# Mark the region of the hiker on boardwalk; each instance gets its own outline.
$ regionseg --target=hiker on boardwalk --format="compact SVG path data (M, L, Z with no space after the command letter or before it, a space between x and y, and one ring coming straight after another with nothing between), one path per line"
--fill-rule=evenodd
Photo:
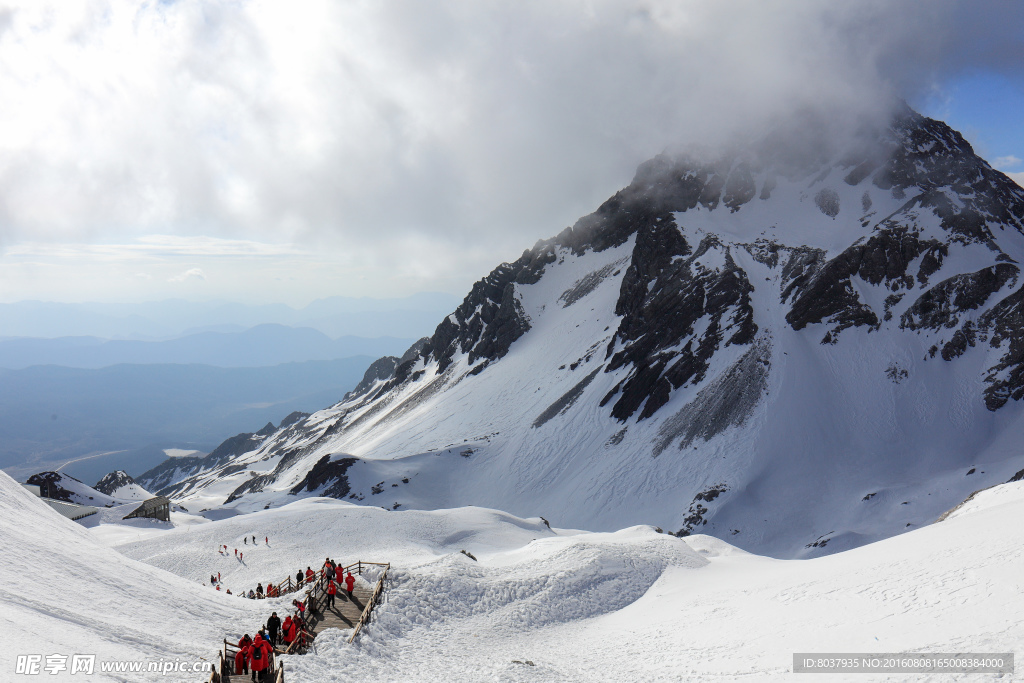
M325 609L333 607L335 602L335 598L337 587L333 579L327 579L327 596L325 605Z
M264 595L264 590L262 584L263 583L258 583L257 589L256 590L256 594L258 599L263 599Z
M351 573L352 572L348 572L345 580L347 592L350 599L353 597L353 592L355 583L355 579Z
M306 570L305 577L306 583L311 584L313 583L315 577L315 573L308 565Z
M297 618L300 627L304 626L305 620L305 614L306 608L303 602L298 600L293 600L293 604L297 610L293 624Z
M265 672L269 666L270 648L268 644L257 634L256 638L254 639L250 655L250 667L252 671L252 680L254 683L258 680L262 681L265 680Z
M332 580L335 578L336 572L334 565L329 557L325 562L323 569L324 573L327 580Z
M297 588L301 588L303 583L303 574L301 570L299 570L296 575L296 580Z
M291 616L287 615L282 625L282 637L286 649L293 642L295 633L294 630L294 624Z
M255 594L253 590L251 588L248 593L248 598L251 599L255 599Z
M275 610L267 621L266 626L270 644L275 646L279 640L278 635L281 625L281 621Z
M234 674L248 674L249 645L241 645L235 656Z

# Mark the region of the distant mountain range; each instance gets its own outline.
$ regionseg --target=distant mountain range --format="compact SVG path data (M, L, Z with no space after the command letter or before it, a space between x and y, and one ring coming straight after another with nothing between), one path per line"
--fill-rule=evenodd
M108 340L95 337L23 338L0 339L0 368L21 369L36 365L57 365L76 368L100 368L122 363L135 364L201 364L222 367L261 367L314 360L332 360L362 355L377 357L384 355L399 355L412 343L412 339L388 337L371 338L348 336L332 339L320 331L310 328L295 328L277 324L264 324L239 332L202 332L164 341Z
M251 305L223 302L194 302L179 300L125 304L91 303L64 303L29 301L0 304L0 337L49 337L88 336L111 339L163 340L204 331L239 332L255 326L269 323L297 327L311 327L332 338L353 334L368 337L420 338L435 326L437 318L448 313L458 305L458 297L442 293L420 293L409 297L384 299L333 297L322 298L298 309L282 304Z

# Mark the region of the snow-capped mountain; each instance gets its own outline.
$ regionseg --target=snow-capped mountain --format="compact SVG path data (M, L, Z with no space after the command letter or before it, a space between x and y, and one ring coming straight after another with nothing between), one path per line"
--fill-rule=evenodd
M105 475L93 488L97 491L117 500L145 500L154 497L123 470L118 470Z
M437 328L402 357L375 362L360 386L337 405L292 422L162 489L180 501L250 510L279 505L295 496L327 495L395 509L485 505L525 517L543 515L559 526L603 531L646 522L681 535L699 530L749 550L786 558L834 552L930 523L973 491L1003 481L1024 465L1019 439L1024 391L1024 287L1018 268L1024 256L1024 191L976 155L958 132L903 107L886 127L862 130L851 142L829 150L808 127L804 146L770 139L717 158L664 154L641 165L632 183L574 225L493 270Z
M40 487L41 494L45 497L81 505L100 507L113 507L145 500L154 497L123 471L115 471L104 476L95 487L90 487L74 477L62 472L49 471L35 474L28 478L26 483Z

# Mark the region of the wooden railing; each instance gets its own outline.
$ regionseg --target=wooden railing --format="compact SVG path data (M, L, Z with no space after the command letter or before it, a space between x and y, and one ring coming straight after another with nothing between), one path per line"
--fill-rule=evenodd
M352 634L348 642L352 643L361 630L364 625L369 622L371 613L374 607L380 599L388 572L390 568L390 564L386 564L378 580L371 595L365 606L358 622L355 626Z

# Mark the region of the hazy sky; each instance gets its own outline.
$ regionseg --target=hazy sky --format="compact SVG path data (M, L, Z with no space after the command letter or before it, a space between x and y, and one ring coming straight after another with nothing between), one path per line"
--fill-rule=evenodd
M554 235L630 181L636 164L668 147L729 140L807 105L871 111L895 95L961 129L985 157L1024 182L1024 2L878 1L504 0L217 1L28 0L0 5L0 300L131 301L179 296L304 304L320 295L399 296L422 290L461 293L499 262L515 258L538 239Z

